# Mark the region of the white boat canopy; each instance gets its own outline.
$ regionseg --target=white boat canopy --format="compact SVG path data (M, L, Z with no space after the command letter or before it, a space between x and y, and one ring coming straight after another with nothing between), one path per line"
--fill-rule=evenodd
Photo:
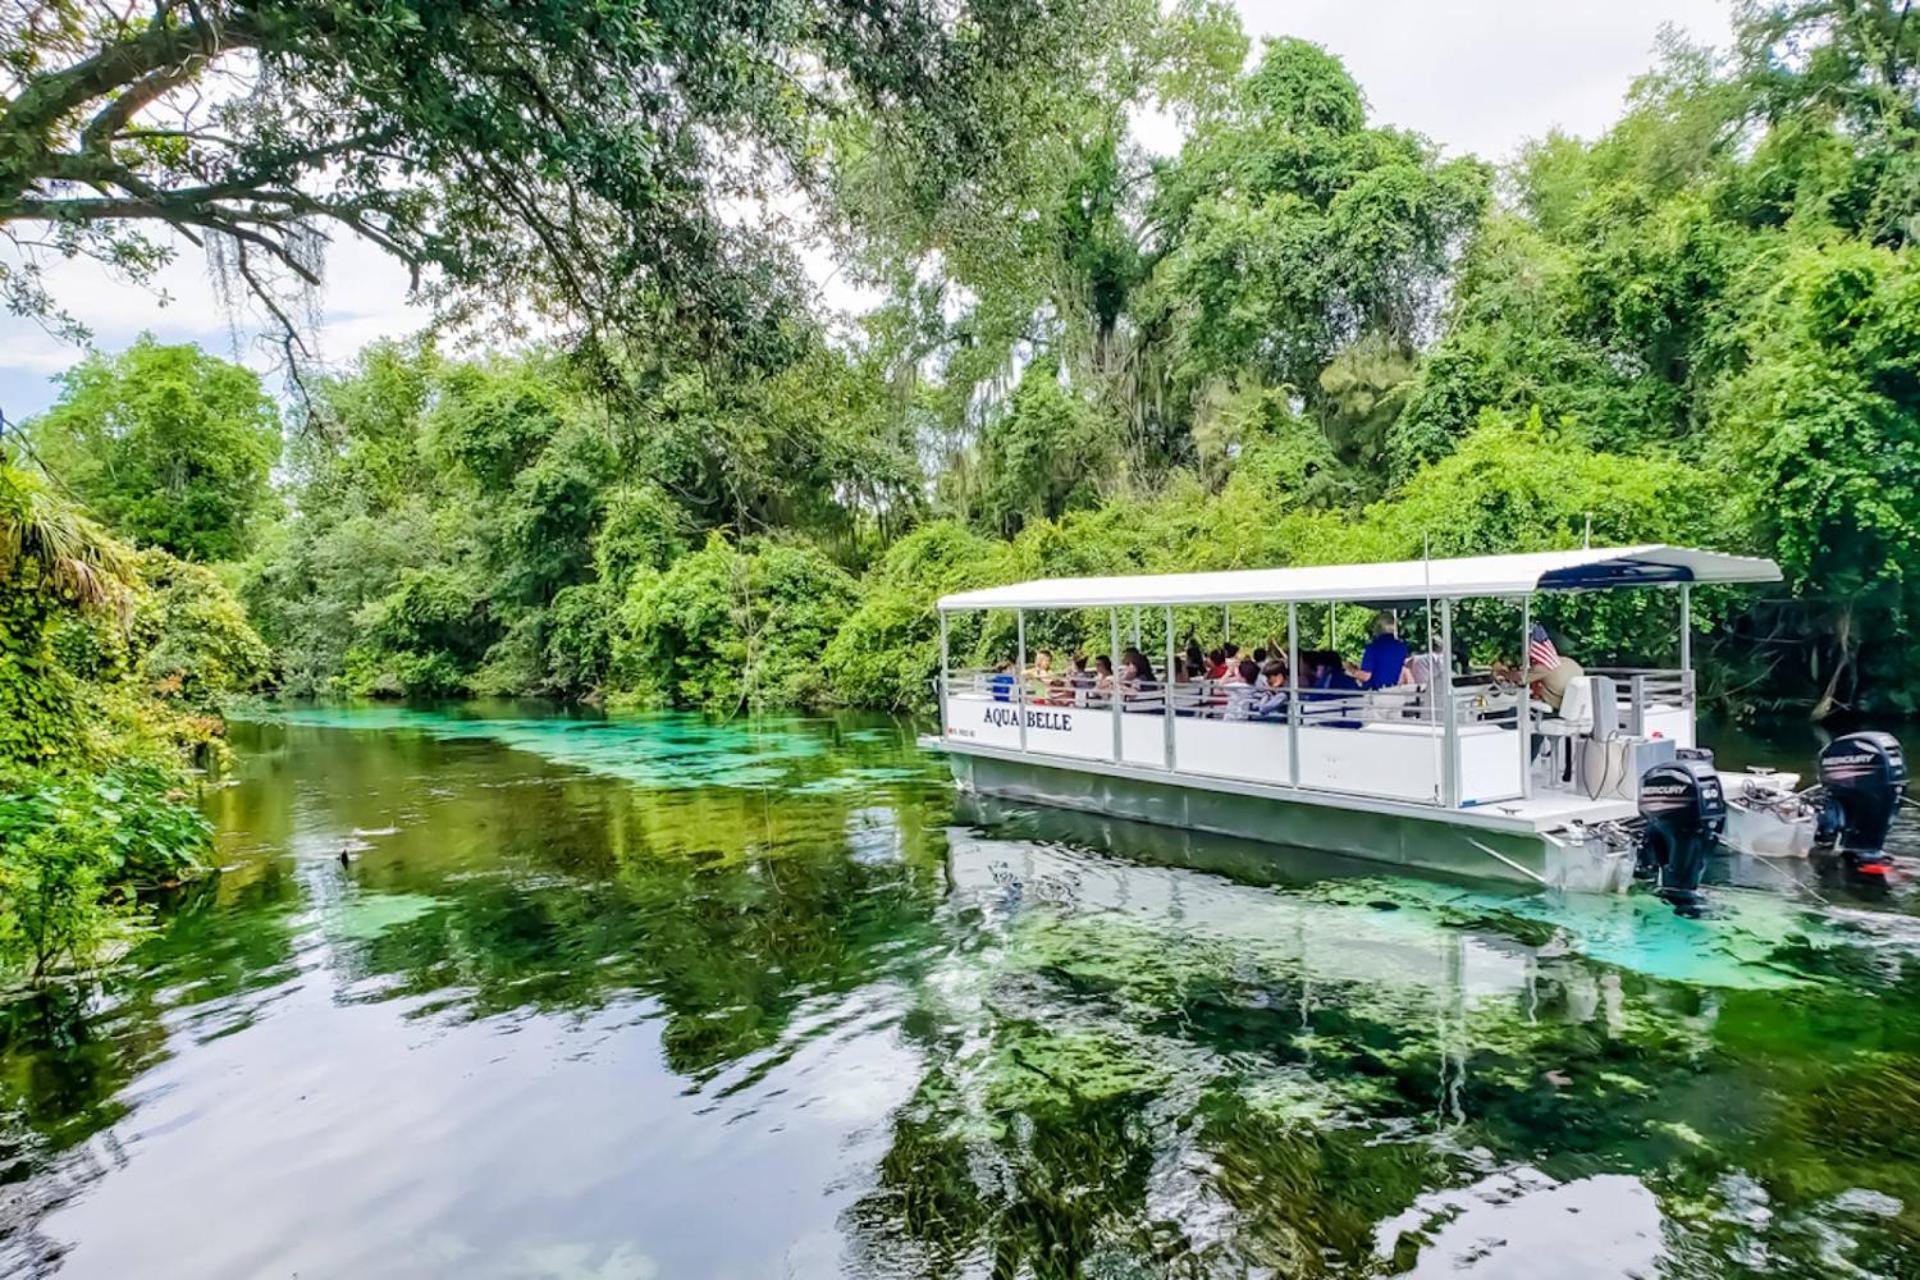
M952 594L938 600L939 611L1298 602L1362 602L1382 605L1413 600L1524 596L1539 591L1566 591L1690 583L1766 583L1781 580L1780 569L1770 560L1654 544L1650 545L1412 561L1154 575L1046 579Z

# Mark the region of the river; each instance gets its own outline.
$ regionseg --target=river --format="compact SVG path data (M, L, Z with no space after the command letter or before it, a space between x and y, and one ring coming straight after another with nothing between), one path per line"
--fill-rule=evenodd
M168 904L153 932L106 977L0 1007L0 1273L80 1277L591 1277L597 1280L851 1276L1533 1276L1914 1275L1920 1272L1920 919L1905 887L1883 900L1723 891L1715 918L1683 921L1648 897L1550 900L1085 818L963 806L902 721L859 717L726 723L675 715L606 718L481 705L293 711L233 727L238 776L206 794L222 870ZM1812 740L1785 742L1786 763L1804 763Z

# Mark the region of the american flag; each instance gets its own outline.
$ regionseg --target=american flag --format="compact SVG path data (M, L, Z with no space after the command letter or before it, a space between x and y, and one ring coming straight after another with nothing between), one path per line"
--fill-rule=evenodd
M1560 657L1544 626L1537 623L1532 626L1529 639L1528 657L1529 665L1540 670L1552 670L1560 664Z

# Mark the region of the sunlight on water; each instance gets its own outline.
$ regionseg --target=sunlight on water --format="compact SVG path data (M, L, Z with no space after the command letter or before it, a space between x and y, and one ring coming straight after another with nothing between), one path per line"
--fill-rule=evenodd
M484 717L402 707L296 708L277 711L272 718L289 725L373 732L407 731L442 740L487 740L559 763L653 787L668 787L857 786L864 780L860 769L809 782L796 780L796 775L808 762L817 762L836 746L832 739L819 731L819 723L796 718L760 718L750 721L717 722L697 715L656 714L624 718ZM852 741L870 743L890 738L884 730L856 731ZM911 776L913 772L894 769L880 775Z
M1649 898L1542 895L1394 875L1363 862L957 797L902 723L861 717L720 723L687 716L569 717L480 705L441 709L297 709L235 727L241 776L207 795L226 870L170 902L160 928L107 982L13 1002L0 1019L0 1272L92 1276L1355 1276L1912 1275L1920 1254L1920 926L1903 891L1884 901L1719 889L1713 918L1685 921ZM156 1223L207 1222L156 1247Z

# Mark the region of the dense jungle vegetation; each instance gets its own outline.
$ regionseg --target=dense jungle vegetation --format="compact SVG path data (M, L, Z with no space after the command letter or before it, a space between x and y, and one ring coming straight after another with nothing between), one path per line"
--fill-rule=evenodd
M161 223L204 238L224 279L284 324L291 394L276 402L250 372L199 351L150 343L80 361L0 470L2 895L23 902L44 848L108 848L124 828L98 788L163 814L186 750L217 751L217 699L239 689L304 696L518 694L713 708L927 704L939 593L1023 577L1409 558L1578 545L1670 540L1776 557L1782 588L1700 601L1713 693L1737 707L1908 714L1920 700L1907 646L1920 609L1920 29L1893 0L1741 3L1730 49L1667 41L1603 137L1543 136L1502 168L1370 121L1362 87L1323 49L1287 38L1251 47L1230 8L1203 0L961 6L794 4L764 14L558 3L532 13L397 1L324 11L277 1L158 10L147 24L23 24L0 43L14 88L0 116L0 227L23 256L0 273L9 306L67 327L34 253L89 253L140 277L172 251L142 228ZM307 356L295 304L321 279L315 227L347 225L415 268L444 323L323 372ZM249 52L286 92L217 103L219 129L139 127L142 112L232 48ZM1560 604L1556 620L1582 654L1656 659L1653 601ZM880 301L858 318L829 316L799 266L800 225ZM105 885L170 872L118 847L83 871ZM1177 155L1147 152L1133 123L1153 109L1183 126ZM1105 619L1039 623L1053 643L1103 643ZM1006 654L1011 622L958 637L974 659Z

